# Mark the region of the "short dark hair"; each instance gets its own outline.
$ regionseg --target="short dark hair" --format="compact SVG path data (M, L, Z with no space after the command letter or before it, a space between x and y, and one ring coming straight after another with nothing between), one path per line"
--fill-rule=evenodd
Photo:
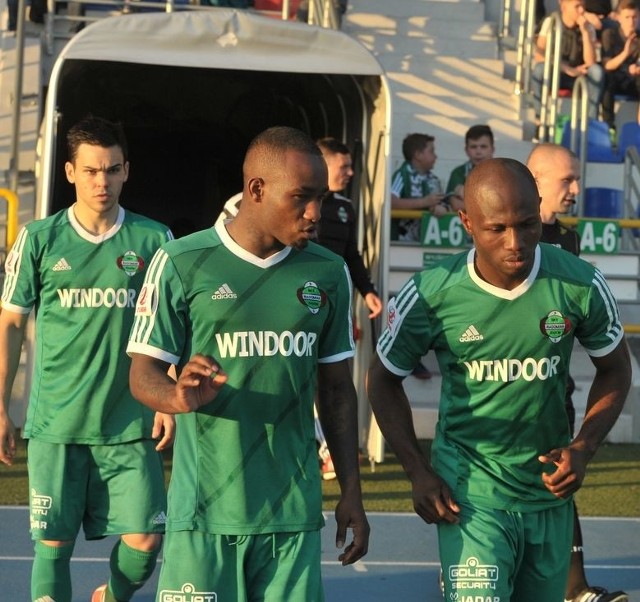
M342 154L340 155L351 154L349 148L342 142L335 138L331 137L325 137L317 140L317 144L322 152L331 155Z
M75 162L80 144L85 144L107 148L118 146L122 151L125 163L128 159L128 147L122 124L118 122L112 122L101 117L89 116L76 123L68 132L66 137L67 141L68 159L71 163Z
M469 142L473 140L477 140L485 136L489 137L492 145L494 144L494 136L490 126L482 124L480 125L474 125L470 127L467 131L465 135L465 145L468 145Z
M634 10L638 10L638 4L636 0L620 0L616 7L616 13L620 13L623 10L627 9Z
M412 160L416 152L423 150L427 144L434 142L435 138L430 135L417 133L413 133L406 136L402 144L402 150L404 158L408 163Z
M306 133L298 129L286 126L275 126L267 129L260 133L251 141L247 150L247 155L261 147L277 152L284 152L289 150L293 150L318 156L323 156L315 141Z

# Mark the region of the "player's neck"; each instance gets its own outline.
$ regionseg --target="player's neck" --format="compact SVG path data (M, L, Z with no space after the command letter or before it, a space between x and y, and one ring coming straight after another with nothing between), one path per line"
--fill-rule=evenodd
M541 207L540 213L541 221L544 224L554 224L557 220L556 214L553 212L548 212L544 210L545 209Z
M114 225L118 217L120 205L116 203L104 212L98 212L77 202L72 206L72 210L76 219L82 228L92 235L101 235L109 231Z

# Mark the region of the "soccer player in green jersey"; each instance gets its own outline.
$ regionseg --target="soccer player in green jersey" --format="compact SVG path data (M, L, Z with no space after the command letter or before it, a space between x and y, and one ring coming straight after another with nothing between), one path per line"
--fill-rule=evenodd
M580 166L578 157L571 151L563 146L551 143L546 143L535 146L526 162L536 181L540 198L540 210L542 225L541 241L552 244L576 255L580 254L580 236L576 230L561 223L557 217L570 213L576 202L576 197L580 191ZM566 587L565 600L572 602L628 602L628 595L622 591L610 592L600 586L589 586L584 567L583 541L577 508L574 504L574 526L571 550L569 576ZM573 379L568 376L565 406L572 435L575 427L575 410L572 397L575 386Z
M174 428L174 417L154 413L134 400L128 385L129 361L124 349L134 319L135 303L149 262L162 243L172 238L170 231L159 223L124 210L119 204L120 192L128 176L127 146L121 126L93 116L76 124L67 135L69 156L65 168L67 180L75 186L76 200L72 206L49 217L29 223L20 232L7 258L0 322L0 461L10 465L15 452L15 430L7 411L21 351L27 319L33 308L36 315L35 366L23 436L29 440L28 455L31 537L36 541L31 586L31 601L71 602L72 592L69 563L81 524L88 540L121 534L111 553L111 580L93 593L92 602L128 601L153 573L164 529L166 502L162 461L158 451L172 443Z
M323 600L320 566L321 488L314 431L313 398L318 387L318 408L342 493L336 509L337 547L343 548L350 527L354 537L339 557L344 565L353 563L367 553L369 530L361 499L357 434L357 400L347 359L355 354L351 316L351 282L343 259L311 241L315 238L322 198L328 191L327 167L318 147L306 134L288 127L273 127L258 135L248 147L243 166L243 196L236 218L228 222L219 219L213 228L165 244L152 260L136 309L136 318L127 350L132 355L131 382L133 394L154 410L177 414L177 435L170 486L167 531L157 600L175 599L187 592L208 600L282 600L316 602ZM177 366L177 382L167 377L167 368Z
M429 270L415 275L389 304L388 327L381 335L368 377L368 394L383 435L397 454L412 483L415 510L427 523L437 523L446 599L515 602L562 602L567 578L573 522L573 495L583 482L588 463L618 417L630 387L630 361L616 302L600 272L592 265L556 247L539 242L541 234L538 189L527 167L513 159L491 159L477 166L469 175L461 221L475 243L471 251L451 256ZM430 461L422 455L412 423L411 410L401 381L430 347L435 350L443 377L438 421ZM588 352L596 369L582 426L573 439L570 435L564 403L571 351L576 337Z

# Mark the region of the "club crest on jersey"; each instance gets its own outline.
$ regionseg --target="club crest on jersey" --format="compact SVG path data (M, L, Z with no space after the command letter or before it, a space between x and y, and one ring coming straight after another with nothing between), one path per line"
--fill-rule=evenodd
M326 304L327 298L326 293L320 289L315 282L309 281L304 284L304 286L297 290L297 296L300 302L307 307L312 314L317 314L322 307Z
M121 269L129 276L133 276L143 270L145 263L143 259L133 251L127 251L121 256L117 258L117 266Z
M571 331L572 325L569 319L565 317L558 310L553 310L540 320L540 330L544 336L548 337L551 342L556 343L558 342Z
M339 220L343 223L347 223L348 219L348 215L346 210L345 208L341 206L338 210L338 216Z

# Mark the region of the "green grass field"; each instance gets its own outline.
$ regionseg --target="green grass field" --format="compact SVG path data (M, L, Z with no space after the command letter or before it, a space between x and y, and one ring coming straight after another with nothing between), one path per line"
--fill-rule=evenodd
M640 517L640 445L630 444L611 444L602 446L592 462L583 487L577 495L578 507L582 516L609 516ZM366 510L385 512L413 512L409 483L392 453L387 453L385 462L376 465L373 472L367 463L362 466L362 484ZM17 457L11 467L0 466L0 505L26 505L28 490L25 448L21 439ZM332 511L335 507L339 491L336 481L327 481L323 483L324 503L326 511ZM424 449L427 454L431 442L423 441ZM169 458L166 463L168 477L171 464Z

